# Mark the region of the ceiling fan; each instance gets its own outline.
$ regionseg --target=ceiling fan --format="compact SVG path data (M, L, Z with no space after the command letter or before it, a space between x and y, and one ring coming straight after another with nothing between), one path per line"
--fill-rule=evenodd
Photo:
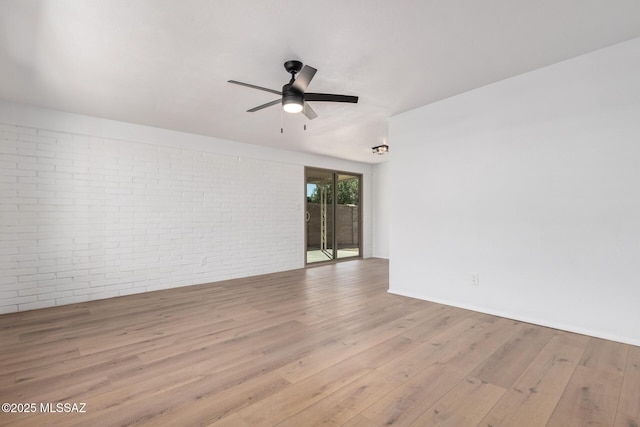
M307 65L303 65L300 61L292 60L284 63L284 67L287 72L291 74L291 80L283 86L282 91L274 90L254 85L233 80L227 82L272 93L281 96L281 98L253 108L246 111L249 112L255 112L274 105L281 103L285 112L292 113L297 113L301 112L310 120L317 118L317 114L308 103L317 101L328 102L358 103L358 96L343 95L305 92L307 88L317 71L316 69Z

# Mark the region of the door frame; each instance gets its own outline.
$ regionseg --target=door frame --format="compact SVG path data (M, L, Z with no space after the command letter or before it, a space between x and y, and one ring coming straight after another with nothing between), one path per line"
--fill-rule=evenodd
M309 166L304 166L304 173L303 181L304 199L303 222L304 232L304 263L305 267L309 267L353 260L363 258L363 220L362 216L363 204L363 174L341 170L331 169ZM316 170L326 172L332 174L332 202L331 206L333 219L332 224L332 244L333 258L325 261L309 262L307 260L308 245L307 220L308 205L307 192L307 179L309 170ZM336 257L338 251L336 227L337 193L337 176L341 174L357 177L359 182L358 189L358 255L341 258Z

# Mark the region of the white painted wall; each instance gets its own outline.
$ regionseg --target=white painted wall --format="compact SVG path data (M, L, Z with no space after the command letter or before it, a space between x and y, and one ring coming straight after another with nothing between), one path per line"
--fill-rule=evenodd
M373 197L374 213L373 218L374 222L373 227L373 256L380 258L389 258L389 190L389 161L374 165L373 170L373 186L374 184ZM388 153L386 156L392 155Z
M640 345L640 127L640 39L634 40L535 71L396 116L390 123L390 142L394 151L390 159L391 251L390 292L426 299L582 333ZM479 273L479 287L471 286L471 273Z
M331 168L363 174L364 257L372 256L371 165L256 146L177 132L0 102L0 313L13 312L298 268L304 267L304 165Z

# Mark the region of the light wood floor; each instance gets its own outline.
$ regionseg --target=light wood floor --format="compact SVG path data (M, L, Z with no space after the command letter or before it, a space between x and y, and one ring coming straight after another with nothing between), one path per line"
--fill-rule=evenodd
M391 425L436 426L604 426L637 427L640 423L640 348L408 298L388 294L388 264L385 260L367 259L251 278L0 316L0 402L39 403L53 402L86 403L86 413L0 414L0 425L19 426L117 426L121 425L178 426L207 425L240 427L281 425L299 427L321 425L360 427Z

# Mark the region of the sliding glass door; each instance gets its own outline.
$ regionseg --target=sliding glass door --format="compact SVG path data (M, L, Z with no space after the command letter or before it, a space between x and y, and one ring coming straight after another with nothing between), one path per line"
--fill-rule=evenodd
M361 176L357 175L322 169L306 168L305 190L306 198L306 210L305 214L306 230L306 263L313 263L360 256L361 226L360 200L361 196Z
M336 238L337 258L346 258L360 255L360 176L338 173L336 176L336 234Z

